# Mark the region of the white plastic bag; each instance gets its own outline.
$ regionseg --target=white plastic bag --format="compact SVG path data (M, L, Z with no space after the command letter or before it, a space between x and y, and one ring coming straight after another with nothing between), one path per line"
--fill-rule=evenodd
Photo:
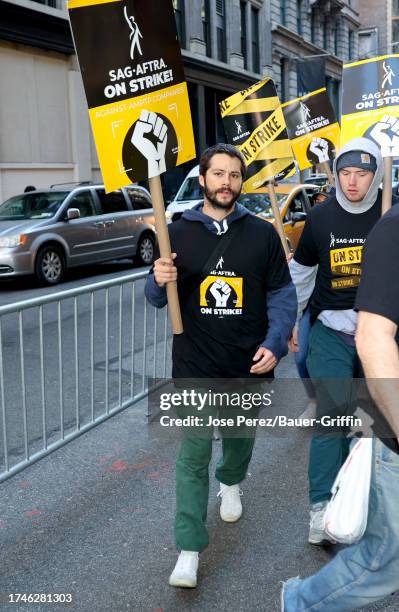
M324 517L324 528L327 534L338 543L351 544L360 540L364 534L367 524L372 458L372 438L360 438L354 446L338 474L331 490L332 497L328 504Z

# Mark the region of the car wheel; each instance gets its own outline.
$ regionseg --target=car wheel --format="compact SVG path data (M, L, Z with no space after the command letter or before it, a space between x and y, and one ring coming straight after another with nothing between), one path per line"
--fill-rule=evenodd
M151 265L154 261L155 251L155 240L153 236L149 234L144 234L140 239L138 244L137 251L136 255L139 262L140 263L145 266Z
M61 248L55 245L49 245L42 248L39 252L36 260L35 269L36 277L41 284L46 285L54 285L60 282L64 276L66 267L65 264L65 259Z

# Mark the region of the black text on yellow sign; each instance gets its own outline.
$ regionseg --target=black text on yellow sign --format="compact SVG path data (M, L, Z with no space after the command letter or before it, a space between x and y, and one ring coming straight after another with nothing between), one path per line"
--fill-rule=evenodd
M251 87L234 94L219 104L228 141L236 146L243 153L247 166L247 177L243 187L246 192L258 189L269 180L275 178L282 178L293 173L295 169L290 142L287 135L284 117L274 84L270 78L257 83Z
M195 149L188 95L178 44L172 3L167 2L161 12L157 0L100 0L93 2L86 0L70 0L68 5L75 44L82 74L92 127L103 178L107 192L139 180L158 175L195 157Z
M316 91L283 104L282 107L288 132L296 159L301 170L333 159L339 146L340 130L336 117L325 88Z
M399 156L399 54L393 54L347 64L343 68L343 94L341 128L341 145L356 137L363 136L372 139L380 148L383 156Z

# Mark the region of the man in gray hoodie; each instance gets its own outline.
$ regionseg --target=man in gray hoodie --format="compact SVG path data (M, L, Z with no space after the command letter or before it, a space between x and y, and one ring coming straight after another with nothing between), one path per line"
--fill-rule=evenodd
M290 272L298 293L298 322L309 300L312 325L307 362L308 371L315 386L318 407L317 418L327 417L322 423L329 423L328 418L337 418L349 415L355 398L352 379L363 375L355 346L357 315L354 309L357 288L360 282L363 248L368 234L380 217L382 196L379 186L383 177L383 163L379 148L370 139L356 138L347 143L341 150L334 163L334 173L336 184L336 193L327 200L313 208L309 215L294 258L290 264ZM317 545L329 543L329 539L324 531L323 520L327 503L331 496L330 490L339 470L348 455L348 441L343 428L328 430L322 428L313 435L310 447L309 466L310 522L309 543ZM295 329L289 346L294 352L298 350L297 334Z

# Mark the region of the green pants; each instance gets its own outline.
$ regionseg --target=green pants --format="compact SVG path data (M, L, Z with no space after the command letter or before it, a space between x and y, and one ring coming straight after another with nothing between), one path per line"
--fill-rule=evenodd
M317 417L328 416L346 416L352 414L354 402L356 398L356 391L353 379L360 374L360 364L355 347L348 346L334 331L323 325L320 321L316 321L311 331L307 364L308 371L315 387L317 403ZM344 431L328 434L327 430L320 435L316 434L312 437L310 446L309 463L309 492L311 504L330 499L331 495L330 491L336 477L349 452L349 443Z
M208 435L201 434L197 436L187 433L183 435L178 453L176 465L176 504L175 535L176 547L180 549L200 552L207 547L209 540L206 524L209 489L209 465L212 454L212 439L213 429L209 428ZM235 428L218 426L222 437L222 445L223 453L217 465L215 475L217 480L226 485L238 484L245 479L247 470L252 454L255 438L255 429L245 427ZM217 416L214 409L204 408L201 415L206 421L209 415ZM219 409L219 417L232 416L228 409ZM252 418L257 416L253 408L246 414ZM243 437L230 437L240 435L241 430Z

